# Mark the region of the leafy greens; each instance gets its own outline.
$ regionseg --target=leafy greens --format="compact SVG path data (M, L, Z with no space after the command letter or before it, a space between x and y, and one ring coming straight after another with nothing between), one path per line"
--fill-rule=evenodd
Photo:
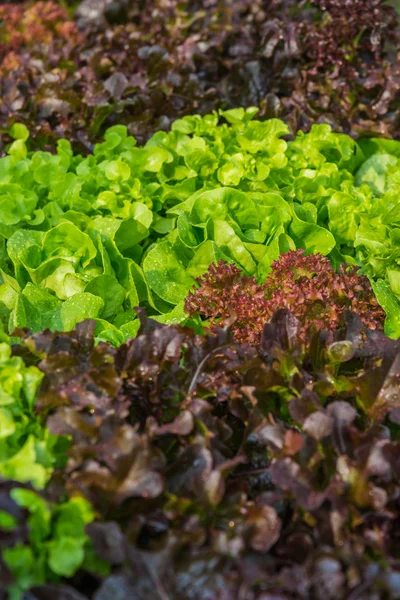
M399 142L373 141L360 145L346 135L333 133L328 125L315 125L308 134L300 132L293 141L284 141L289 128L280 120L254 121L257 108L240 108L207 115L186 117L175 122L170 133L158 132L143 146L138 147L124 126L112 126L90 156L73 155L69 141L59 140L56 154L26 151L27 129L21 124L12 128L15 139L0 164L0 312L6 332L17 328L68 330L85 318L97 318L97 336L117 344L137 332L134 307L145 306L152 315L166 323L184 322L183 301L197 278L205 272L211 263L224 259L263 282L281 253L300 248L328 256L335 267L345 262L360 265L373 282L378 299L388 315L387 330L393 336L400 335L399 202Z
M11 346L4 341L0 346L0 477L17 480L21 482L32 482L36 488L43 488L50 478L55 465L61 465L65 460L65 451L69 444L67 440L51 434L35 413L36 394L44 374L35 366L26 366L22 358L18 356L12 356Z
M0 563L1 569L1 598L5 593L8 600L20 600L26 597L24 593L31 588L45 584L62 582L65 577L72 577L83 564L107 574L107 565L94 555L90 539L85 532L86 525L92 521L95 515L89 503L83 498L75 498L57 504L33 491L30 486L10 481L1 480L0 485L0 527L2 534L0 543L1 553Z

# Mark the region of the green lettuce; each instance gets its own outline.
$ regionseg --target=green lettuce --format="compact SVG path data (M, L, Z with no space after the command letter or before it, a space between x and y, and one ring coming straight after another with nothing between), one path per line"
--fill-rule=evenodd
M50 582L62 582L63 578L71 578L80 567L86 565L94 571L101 572L104 576L108 571L108 567L103 561L94 555L91 542L85 531L86 525L93 521L95 515L88 501L78 496L60 504L51 503L32 490L14 486L9 493L8 510L14 504L27 512L28 516L26 524L27 534L26 542L20 535L17 543L4 549L2 556L4 562L11 572L15 582L7 586L8 597L12 600L20 600L24 597L24 592L35 586ZM11 539L20 526L11 513L0 511L0 527L7 532Z
M42 424L39 418L35 413L35 401L38 388L43 377L43 373L36 366L26 366L21 357L11 355L11 346L4 341L0 346L0 476L22 482L30 482L38 489L43 488L49 479L56 465L60 465L64 459L63 454L69 442L64 438L51 434Z
M336 267L342 262L360 265L372 281L385 280L396 300L400 299L400 193L399 142L374 140L358 143L344 134L334 133L328 125L314 125L308 134L300 132L293 141L286 141L287 126L279 120L255 121L256 108L222 111L201 117L195 114L174 122L170 133L158 132L141 148L122 125L114 126L106 132L104 142L96 145L91 156L74 155L67 140L59 140L56 154L26 151L26 133L10 146L9 154L0 161L0 315L4 330L11 333L15 328L67 330L86 317L97 319L97 337L118 345L137 330L135 307L145 305L149 314L165 320L176 319L177 311L197 276L203 274L212 262L226 259L261 280L267 277L272 262L283 252L299 248L328 255ZM396 314L388 327L394 336L398 334Z

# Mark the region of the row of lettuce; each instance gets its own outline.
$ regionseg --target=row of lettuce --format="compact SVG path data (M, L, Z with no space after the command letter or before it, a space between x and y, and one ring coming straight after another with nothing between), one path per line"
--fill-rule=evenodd
M70 1L27 0L16 2L2 2L0 9L0 132L5 134L13 123L22 122L29 126L33 123L31 146L37 149L53 148L58 139L66 137L79 152L90 153L109 126L123 123L142 143L156 130L168 130L174 120L188 114L206 114L214 110L257 105L263 118L282 117L293 130L309 130L313 123L330 123L335 130L356 135L372 135L399 138L400 95L398 91L400 34L398 16L385 0L349 0L339 5L337 0L275 0L266 7L265 0L243 0L226 4L213 0L198 3L191 0L152 0L132 2L125 0L86 0ZM9 139L4 135L0 140L0 153Z
M255 342L243 344L232 339L228 326L209 336L197 335L192 328L159 324L140 311L141 326L137 337L117 348L107 343L96 344L94 321L81 322L72 333L45 332L24 336L17 345L1 344L0 415L0 597L13 600L44 600L51 598L81 600L111 600L115 598L202 600L219 597L235 600L241 590L252 600L268 597L323 598L329 588L332 599L362 592L365 598L397 598L399 593L398 549L400 417L398 404L400 343L367 326L352 312L344 314L340 329L314 332L286 309L276 311Z
M16 123L10 131L15 139L0 162L0 312L5 334L23 326L37 332L47 328L66 331L85 318L97 319L96 337L118 345L137 331L136 306L145 306L153 317L166 324L185 321L184 300L196 277L204 274L210 264L222 260L235 263L247 274L264 281L279 254L301 248L308 253L318 252L328 257L336 270L343 263L360 266L370 280L377 298L386 313L386 333L400 335L399 200L400 172L400 142L376 139L357 142L343 134L333 133L328 125L315 125L309 134L298 133L293 141L284 141L289 128L280 120L254 121L255 107L184 118L174 123L170 133L158 132L141 148L122 126L111 127L89 157L74 155L67 140L60 140L56 154L27 151L28 130Z

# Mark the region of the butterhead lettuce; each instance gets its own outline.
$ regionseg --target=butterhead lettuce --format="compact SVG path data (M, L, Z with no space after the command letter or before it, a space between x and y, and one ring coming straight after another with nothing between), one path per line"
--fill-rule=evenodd
M98 319L97 336L118 344L137 330L135 306L146 306L149 313L163 320L186 316L178 310L197 277L205 272L210 264L221 259L235 263L246 273L263 281L280 253L300 248L328 256L336 267L343 262L359 265L372 281L385 281L385 303L391 335L399 335L398 316L400 292L400 178L398 141L359 143L345 135L334 133L328 125L315 125L307 135L300 131L295 139L287 142L288 127L280 120L255 121L256 108L227 110L201 117L196 115L177 120L169 133L158 132L141 148L122 125L111 127L89 157L74 155L67 140L60 140L55 154L27 151L25 130L12 129L16 139L0 163L0 314L6 333L25 326L36 332L44 328L67 330L86 317Z

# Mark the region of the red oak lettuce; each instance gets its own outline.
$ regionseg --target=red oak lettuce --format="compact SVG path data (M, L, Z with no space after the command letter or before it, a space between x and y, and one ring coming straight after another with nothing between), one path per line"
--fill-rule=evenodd
M221 261L210 266L207 273L197 279L198 287L191 291L185 302L185 309L188 314L195 315L199 314L209 320L214 327L230 320L234 321L231 328L236 340L243 342L258 343L266 321L270 319L275 311L280 308L288 308L301 322L301 337L306 340L310 332L322 329L335 329L343 325L343 317L346 310L351 310L361 318L362 322L372 329L381 329L385 315L373 294L370 283L366 277L357 273L357 268L342 264L337 274L328 259L320 254L304 255L304 250L297 250L283 255L271 264L271 272L264 283L258 284L255 278L246 275L234 265Z

